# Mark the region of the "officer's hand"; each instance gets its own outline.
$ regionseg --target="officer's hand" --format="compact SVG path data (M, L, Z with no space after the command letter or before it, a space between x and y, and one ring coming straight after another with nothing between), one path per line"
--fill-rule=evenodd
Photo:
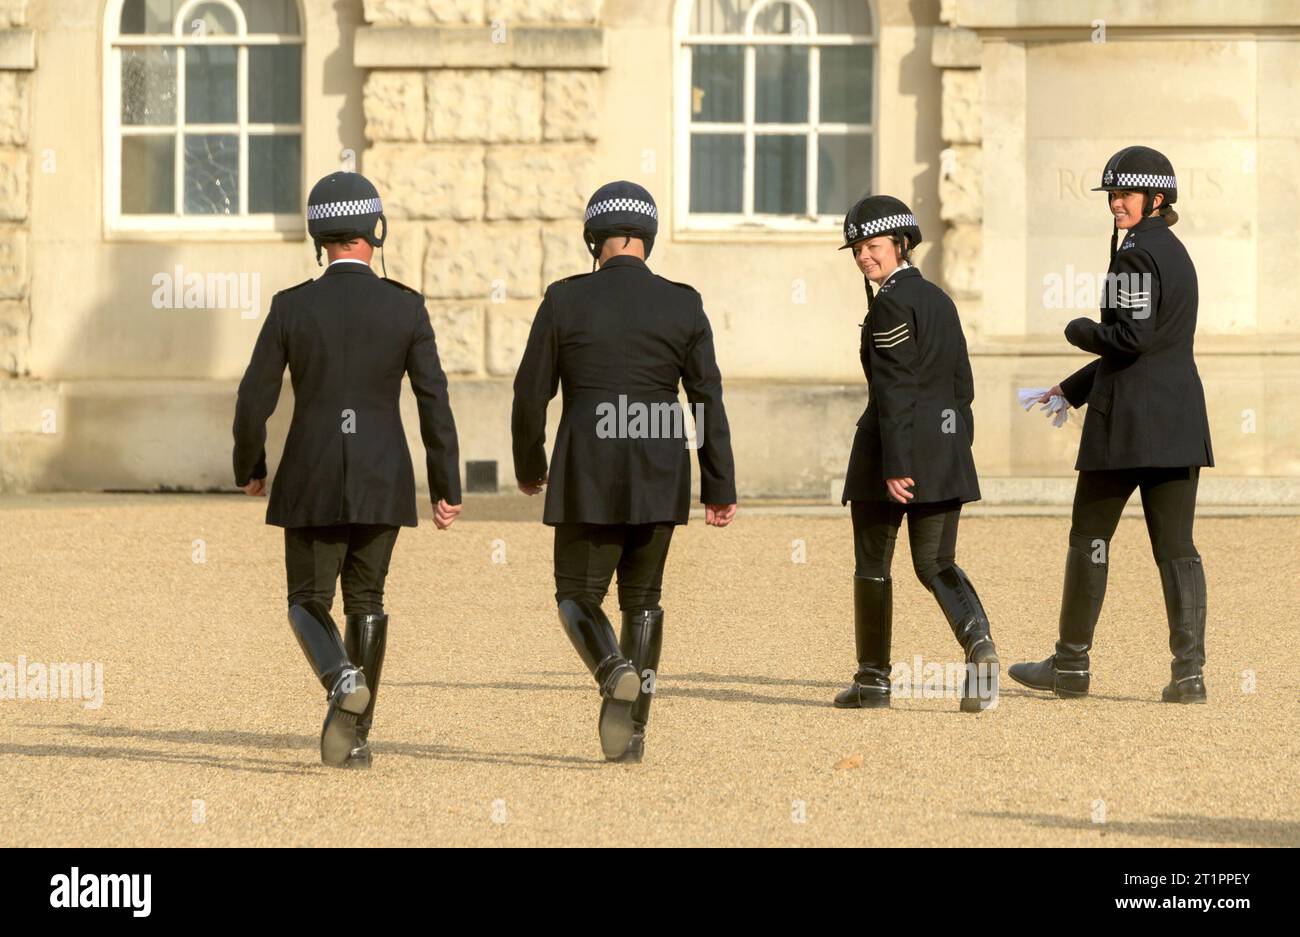
M1048 403L1052 396L1059 396L1064 398L1064 394L1059 383L1045 392L1038 400L1039 403Z
M441 530L446 530L451 526L462 511L462 505L449 505L445 499L440 499L435 507L434 516L435 525Z
M548 480L548 475L544 475L540 480L530 483L518 482L518 489L525 494L531 496L538 494L543 490Z
M907 504L914 497L914 493L906 489L915 485L914 480L908 476L904 478L896 478L886 479L886 486L889 493L896 501L903 504Z
M266 492L266 478L252 479L245 485L241 488L247 495L255 497L265 496Z
M706 525L721 527L727 526L735 516L738 507L735 503L726 505L706 504Z

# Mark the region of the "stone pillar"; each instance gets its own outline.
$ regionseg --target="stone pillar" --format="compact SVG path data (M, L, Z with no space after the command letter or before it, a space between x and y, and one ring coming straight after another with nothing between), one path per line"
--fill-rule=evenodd
M29 80L34 64L34 33L26 27L26 0L0 0L0 380L26 375L31 315L27 253L29 222L29 176L31 169Z
M601 0L365 0L366 27L359 31L353 61L368 72L364 97L367 145L361 167L380 190L391 224L389 274L426 295L445 370L464 379L506 377L514 373L540 297L551 280L590 268L576 223L595 184L595 148L601 117L601 71L606 65Z
M945 0L941 7L941 19L945 25L935 30L932 48L932 63L941 70L941 136L946 146L941 155L939 193L942 219L947 223L943 236L944 278L948 292L958 300L977 302L982 296L982 248L981 225L983 220L981 46L979 38L974 32L955 26L955 2ZM971 316L967 327L978 326L978 317Z

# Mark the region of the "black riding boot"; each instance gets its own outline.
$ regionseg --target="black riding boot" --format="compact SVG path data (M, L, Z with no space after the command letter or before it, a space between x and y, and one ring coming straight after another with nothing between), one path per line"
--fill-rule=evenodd
M316 601L289 607L288 617L291 627L307 659L327 692L329 706L322 728L320 747L322 762L337 767L343 765L356 744L357 717L365 711L370 701L370 692L363 674L350 661L335 624L324 606Z
M594 677L604 700L600 713L599 733L605 757L618 757L626 751L633 733L631 708L638 695L640 681L634 668L621 654L612 626L598 604L582 600L565 599L558 603L559 618L571 642Z
M347 616L344 642L349 657L354 665L360 668L365 675L371 696L369 703L357 722L357 744L350 754L346 766L350 768L369 768L372 763L372 756L368 741L368 734L373 723L373 718L386 648L388 618L387 614L353 614Z
M990 622L974 587L962 569L954 564L941 569L927 584L934 595L964 653L966 672L960 707L963 712L978 712L995 706L998 698L999 661L991 635Z
M1205 658L1205 631L1207 606L1206 585L1200 556L1163 561L1159 563L1170 632L1169 643L1173 659L1171 667L1171 682L1162 692L1162 701L1185 703L1205 703L1207 698L1203 674Z
M1090 682L1089 657L1095 628L1101 612L1106 589L1108 562L1094 563L1091 549L1071 543L1067 556L1059 625L1059 637L1054 655L1039 663L1018 663L1009 668L1009 675L1018 682L1030 688L1052 692L1063 699L1087 696Z
M888 578L874 578L854 577L854 628L858 667L853 684L835 697L834 704L836 708L884 708L890 705L890 658L892 623L892 580Z
M641 762L644 754L645 730L655 689L662 645L664 613L662 609L626 611L622 612L622 631L620 637L620 648L623 654L633 665L640 681L639 694L632 708L633 735L626 750L622 755L608 760L623 762Z

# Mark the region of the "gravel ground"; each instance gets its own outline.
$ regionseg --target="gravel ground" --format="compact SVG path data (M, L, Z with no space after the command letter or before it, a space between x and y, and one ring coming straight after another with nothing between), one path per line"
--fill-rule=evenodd
M1168 675L1167 632L1158 578L1141 520L1125 518L1114 543L1110 591L1098 634L1091 698L1065 702L1005 685L997 709L965 716L951 698L898 698L887 711L837 711L829 703L853 671L850 523L843 517L744 515L722 532L697 521L678 531L665 580L666 638L646 761L638 767L603 763L595 730L598 696L555 620L548 530L530 518L540 506L516 496L475 500L450 533L425 523L400 535L389 579L390 643L374 732L375 768L368 773L334 771L318 764L317 741L324 700L288 630L283 607L282 535L261 523L265 503L231 496L72 495L0 499L0 664L99 661L103 666L103 702L0 699L0 823L7 845L277 845L1300 845L1300 711L1296 668L1281 650L1296 639L1295 584L1300 574L1300 530L1294 517L1202 518L1197 530L1209 580L1208 706L1180 707L1158 702ZM957 557L981 592L1004 663L1047 656L1054 640L1068 521L1060 517L967 517ZM896 554L894 661L955 662L957 646L930 596L913 578L904 536Z

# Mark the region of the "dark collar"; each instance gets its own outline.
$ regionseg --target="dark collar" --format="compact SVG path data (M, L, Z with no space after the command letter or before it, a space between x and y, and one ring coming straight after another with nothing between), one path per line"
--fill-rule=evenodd
M620 254L612 257L603 264L600 269L616 266L625 266L636 267L642 269L648 269L646 263L641 259L629 254Z
M1129 229L1129 233L1136 234L1147 233L1151 231L1169 227L1163 217L1157 215L1144 218L1136 225Z
M348 273L355 274L366 274L372 276L376 276L373 270L367 265L359 263L349 262L342 262L328 265L323 275L327 276L332 275Z
M921 276L920 270L913 264L908 267L895 272L878 288L881 293L885 292L892 288L895 284L904 280Z

